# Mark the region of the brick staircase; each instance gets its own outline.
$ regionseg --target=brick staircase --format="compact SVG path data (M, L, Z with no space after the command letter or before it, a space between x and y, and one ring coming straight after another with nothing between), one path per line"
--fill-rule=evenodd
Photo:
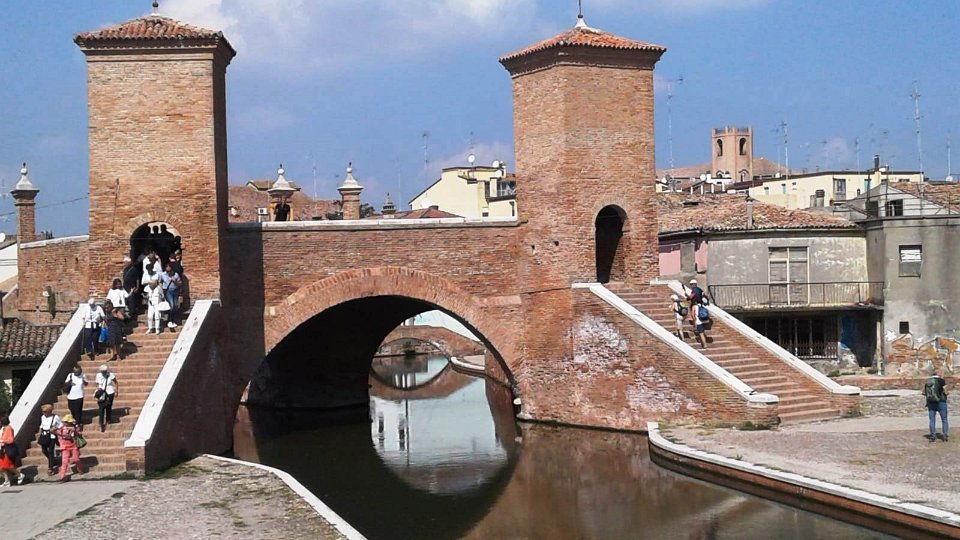
M782 423L791 423L841 417L840 410L834 407L826 390L763 348L750 341L734 329L718 321L714 321L708 329L708 349L701 350L687 316L684 323L684 341L701 352L711 360L759 392L779 396L778 414ZM606 287L672 333L676 332L674 315L670 308L670 297L673 292L665 285L633 288L620 284L611 283Z
M81 451L81 459L90 477L105 477L127 472L124 443L130 436L148 396L172 349L179 334L164 328L163 334L145 334L145 324L134 323L123 349L123 360L108 362L110 354L100 354L92 361L85 355L80 363L89 382L85 393L83 427L83 434L89 444ZM100 365L107 363L116 376L119 386L113 409L114 423L108 425L105 432L101 432L98 424L96 401L92 396L96 388L94 381ZM24 468L36 466L35 482L55 478L47 476L47 460L33 437L23 461ZM66 395L61 393L55 405L55 414L62 416L69 412Z

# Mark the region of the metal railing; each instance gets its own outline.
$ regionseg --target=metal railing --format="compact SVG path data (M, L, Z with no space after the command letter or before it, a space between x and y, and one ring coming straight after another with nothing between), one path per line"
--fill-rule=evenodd
M883 306L883 282L820 282L818 283L793 283L714 285L709 286L709 294L715 304L725 309L749 309L782 308L862 306Z

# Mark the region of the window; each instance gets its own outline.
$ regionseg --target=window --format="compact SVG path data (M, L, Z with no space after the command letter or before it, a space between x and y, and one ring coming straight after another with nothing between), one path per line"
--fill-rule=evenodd
M747 154L746 150L747 142L746 138L741 138L739 142L739 155L742 156L746 156Z
M785 183L781 183L781 192L782 194L786 194L787 192L787 184Z
M834 178L834 194L846 194L846 182L845 178Z
M899 324L899 333L902 334L906 334L910 333L909 326L909 321L900 321Z
M770 300L771 304L785 305L804 304L808 303L808 251L806 247L769 248L769 268Z
M890 217L903 216L903 199L897 199L895 200L887 200L884 205L885 211L885 216Z
M716 153L717 157L722 157L723 155L723 141L719 139L716 142L717 148Z
M869 179L864 179L863 184L864 182L864 187L863 192L868 192L871 188L871 180Z
M764 189L764 195L769 195L770 193L770 188L769 186L765 186Z
M899 247L900 260L899 261L899 277L920 277L922 264L922 246L918 245L905 245Z
M879 202L874 200L868 200L866 204L866 208L865 208L867 216L871 218L875 218L879 217Z

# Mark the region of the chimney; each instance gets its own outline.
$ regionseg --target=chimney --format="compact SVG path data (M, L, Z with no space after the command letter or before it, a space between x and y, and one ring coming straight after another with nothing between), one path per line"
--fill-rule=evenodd
M342 216L344 220L360 220L360 194L363 188L353 176L352 161L346 170L347 175L344 182L337 188L341 195L341 206Z
M754 199L748 196L746 200L746 229L754 229Z
M814 202L813 206L817 208L823 208L825 201L825 190L819 189L815 191Z
M31 242L37 239L36 231L35 200L39 192L30 181L28 177L28 171L26 163L23 163L20 179L11 192L14 199L17 215L17 237L18 243L22 243Z

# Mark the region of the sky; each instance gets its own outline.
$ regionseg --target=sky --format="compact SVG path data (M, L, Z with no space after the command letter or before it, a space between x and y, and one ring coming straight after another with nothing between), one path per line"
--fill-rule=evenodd
M513 161L511 84L497 57L568 29L576 20L577 0L162 0L160 13L223 32L239 52L228 70L229 180L233 184L275 176L279 164L310 193L331 199L349 161L364 188L363 199L379 208L387 192L404 204L436 178L443 167L464 164L471 150L480 162ZM913 90L919 87L924 170L935 180L947 176L948 138L960 149L960 59L957 48L960 1L910 2L883 0L583 0L589 26L669 48L656 69L656 154L658 167L677 166L709 162L711 128L729 125L754 126L755 154L776 161L784 152L780 122L788 123L790 164L792 169L857 169L858 141L861 167L867 168L876 152L895 169L919 169ZM61 236L86 233L88 218L87 124L85 58L72 41L72 35L148 14L151 0L1 0L0 11L0 181L0 231L15 233L12 201L7 192L18 181L20 162L28 161L31 181L38 187L38 228ZM960 152L955 152L954 174L960 172Z

